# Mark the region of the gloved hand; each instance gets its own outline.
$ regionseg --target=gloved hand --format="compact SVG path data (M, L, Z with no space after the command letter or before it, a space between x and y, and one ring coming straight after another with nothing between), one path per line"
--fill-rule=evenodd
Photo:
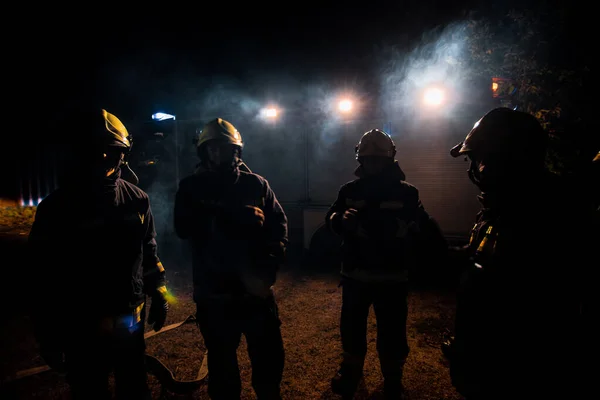
M64 333L61 329L62 320L57 320L52 318L53 313L48 309L44 307L40 307L35 309L32 317L34 337L39 347L39 354L49 367L61 373L65 371L64 350L63 341L64 343Z
M238 223L252 227L262 227L265 221L265 217L263 211L259 208L254 206L246 205L236 212L235 218L236 218Z
M359 211L355 210L357 209L351 208L347 210L346 210L342 216L342 222L341 220L342 228L345 230L349 232L356 232L358 228L357 212Z
M150 309L148 317L148 324L153 326L153 330L158 332L164 326L169 308L169 304L167 298L166 299L167 290L165 286L162 286L157 289L156 293L152 296Z
M266 298L272 295L272 287L275 283L278 270L285 260L285 256L286 244L282 242L271 242L256 247L251 255L253 261L248 265L241 266L240 277L247 292L251 294L262 298Z
M43 359L50 368L60 373L64 373L66 369L65 366L64 353L61 347L47 342L42 341L39 345L40 350L40 354Z

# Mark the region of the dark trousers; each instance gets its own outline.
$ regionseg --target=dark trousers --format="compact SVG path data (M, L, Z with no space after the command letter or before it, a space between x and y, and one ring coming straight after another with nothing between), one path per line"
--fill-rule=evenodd
M577 299L570 296L558 284L546 285L542 283L531 285L520 284L525 280L500 281L497 275L480 268L472 268L463 274L457 297L455 324L455 336L450 352L450 374L453 385L459 393L469 400L560 398L578 399L590 397L584 394L591 380L589 362L583 361L591 342L586 343L583 334L578 329ZM561 278L568 282L566 276Z
M111 399L108 382L110 372L114 371L116 398L126 400L145 400L150 399L145 361L144 318L141 322L131 328L115 326L108 319L100 323L81 323L78 330L72 332L65 348L65 359L67 371L67 380L70 386L73 400L85 399L90 400Z
M280 387L284 365L284 351L276 302L273 297L265 299L247 296L232 300L222 300L198 301L197 306L197 316L198 324L208 352L208 393L211 398L217 400L239 399L241 394L241 383L237 355L237 351L242 334L245 336L252 368L252 385L259 400L280 399Z
M402 367L409 353L406 332L406 325L408 309L407 302L407 283L365 283L344 277L342 284L342 306L340 327L341 331L342 347L345 354L345 361L362 370L362 364L367 351L367 320L370 306L373 305L377 323L377 348L384 378L388 380L396 380L401 379Z

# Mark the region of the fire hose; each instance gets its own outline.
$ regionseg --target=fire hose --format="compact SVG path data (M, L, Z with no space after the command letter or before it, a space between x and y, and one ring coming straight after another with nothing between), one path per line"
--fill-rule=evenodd
M147 368L149 373L155 376L163 388L177 394L183 394L192 392L199 388L205 381L208 374L207 352L205 352L202 362L195 379L189 380L178 380L170 369L158 358L149 354L145 355ZM10 375L2 381L2 385L51 370L48 365L45 365L19 371ZM148 339L152 337L180 327L186 324L196 322L195 316L191 315L184 320L170 325L164 326L159 332L151 331L144 334L144 338Z

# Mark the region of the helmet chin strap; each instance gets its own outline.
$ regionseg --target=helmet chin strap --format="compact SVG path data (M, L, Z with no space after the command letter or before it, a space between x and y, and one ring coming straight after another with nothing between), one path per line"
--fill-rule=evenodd
M122 173L121 178L135 185L139 185L139 178L131 168L127 160L127 155L125 152L114 169L114 172L106 178L110 178L118 174L120 170Z
M239 159L238 168L242 171L250 173L252 173L251 169L248 167L242 159Z
M131 168L128 162L124 162L123 164L125 167L126 175L129 179L125 177L122 178L124 179L131 183L135 185L139 185L139 178Z
M472 161L468 170L468 174L469 178L482 192L491 193L509 192L513 190L524 182L530 182L532 178L536 174L535 170L530 169L518 162L513 165L511 164L500 165L496 164L492 165L485 165L479 166L476 162Z
M128 151L124 151L118 165L117 170L120 170L126 173L121 178L135 185L139 185L139 178L131 168L128 161L129 149Z
M233 159L231 163L221 163L219 164L215 163L211 160L208 160L204 163L203 163L206 168L210 171L221 172L229 172L234 170L238 168L238 164L233 161Z
M490 192L490 183L493 184L493 182L489 182L489 176L486 176L486 167L480 168L478 164L474 161L471 161L469 169L467 170L469 179L483 192Z
M241 151L237 150L231 159L225 162L218 163L218 164L213 161L210 157L206 157L206 161L204 162L206 169L219 172L232 172L238 169L243 165L245 165L242 160L240 155Z

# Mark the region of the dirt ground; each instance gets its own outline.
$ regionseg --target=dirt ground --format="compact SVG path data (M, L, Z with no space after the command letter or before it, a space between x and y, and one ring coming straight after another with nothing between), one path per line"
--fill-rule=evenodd
M322 270L298 266L286 266L281 272L276 288L276 297L279 304L286 358L282 389L283 399L340 399L329 389L329 383L338 366L341 350L339 330L339 316L341 305L341 290L338 286L339 279L335 269ZM408 338L411 351L405 368L404 383L409 400L459 400L463 398L453 389L440 349L442 333L453 326L454 294L451 290L415 288L409 294ZM68 391L63 377L51 370L10 382L6 381L19 371L44 365L32 336L28 317L16 312L2 322L0 329L0 398L4 400L21 399L68 399ZM148 353L158 357L181 380L193 379L200 365L205 349L198 328L192 323L148 339ZM382 399L382 380L376 352L376 323L372 311L369 317L368 352L365 365L365 378L355 399ZM195 308L191 298L190 271L169 269L168 276L170 289L178 299L171 309L167 324L177 323L194 314ZM26 236L21 228L0 235L0 250L3 255L3 270L19 271L19 252ZM250 385L251 369L243 339L238 354L243 385L242 399L255 399L254 393ZM208 399L205 385L190 395L178 395L161 390L161 385L155 377L149 376L154 399ZM24 276L24 270L7 277L10 285L8 304L21 304L27 296L27 287L18 280Z

